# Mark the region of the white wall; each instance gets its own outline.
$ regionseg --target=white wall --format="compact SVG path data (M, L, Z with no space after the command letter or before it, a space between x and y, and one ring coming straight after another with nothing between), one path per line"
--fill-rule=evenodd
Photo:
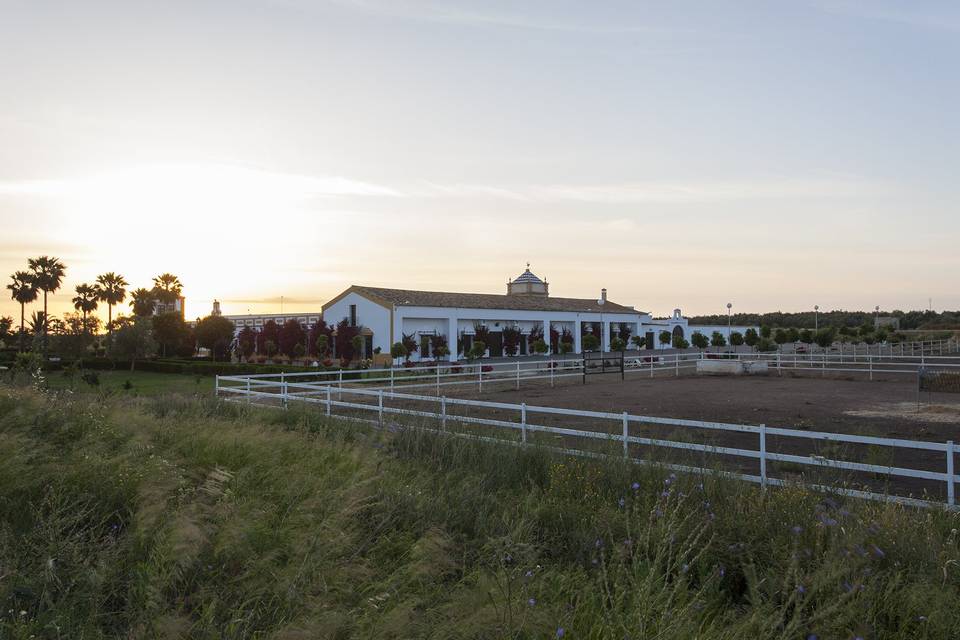
M373 349L380 348L383 353L389 354L391 343L390 310L354 292L351 292L324 310L323 315L324 321L332 327L345 318L350 318L350 305L357 305L357 323L370 329L373 333ZM399 341L399 336L395 339Z

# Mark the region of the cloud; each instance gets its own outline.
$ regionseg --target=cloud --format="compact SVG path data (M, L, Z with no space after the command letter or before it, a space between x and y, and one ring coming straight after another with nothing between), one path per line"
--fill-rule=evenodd
M490 10L489 5L484 10L466 9L454 6L452 2L412 2L401 0L330 0L337 4L372 14L385 15L423 21L478 27L491 27L603 35L628 34L675 34L681 31L692 33L692 30L669 29L646 25L626 24L587 24L534 18L519 14ZM288 4L297 1L287 0Z
M152 165L76 178L27 180L12 182L0 182L0 195L14 195L60 197L95 197L125 194L144 200L157 196L167 196L172 193L202 197L221 196L230 198L283 199L302 199L314 197L361 196L397 196L396 192L388 188L338 176L313 176L272 172L230 165Z
M862 2L847 0L820 0L814 4L824 11L872 20L896 23L932 30L956 32L960 32L960 11L955 3L952 10L948 9L938 12L921 3L908 3L895 6L890 6L878 1Z
M422 186L402 191L404 195L418 197L494 198L536 203L551 203L576 202L604 204L686 203L788 198L792 199L826 197L852 197L878 194L881 190L875 185L858 179L794 180L756 178L748 181L658 182L637 182L588 185L564 184L522 186L509 188L500 186L426 183Z

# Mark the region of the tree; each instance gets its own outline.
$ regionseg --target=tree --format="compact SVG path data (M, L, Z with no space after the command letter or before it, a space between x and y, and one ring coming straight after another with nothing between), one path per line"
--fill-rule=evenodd
M617 351L621 352L625 350L626 346L626 342L622 339L618 337L611 338L610 347L611 351Z
M735 331L730 334L730 344L735 347L738 347L744 344L744 335L737 331Z
M799 339L800 333L797 328L793 327L787 329L787 336L788 342L796 343Z
M521 338L521 334L519 330L513 327L505 327L502 333L504 349L507 356L513 356L517 355ZM551 337L555 345L559 340L559 333L551 328Z
M834 329L830 328L824 328L817 331L814 336L814 342L823 349L831 347L834 341Z
M306 335L300 323L293 319L289 319L279 328L278 343L279 353L293 357L295 348L297 344L303 344L306 338Z
M315 343L317 354L321 358L326 356L329 349L329 335L321 334L317 336Z
M182 285L177 276L169 273L164 273L154 278L153 296L162 303L169 304L175 303L179 298L182 292Z
M210 349L214 362L228 354L234 337L234 324L229 320L221 316L208 316L198 321L194 332L198 344L202 347Z
M410 356L418 351L419 347L415 338L415 334L402 334L401 342L406 350L405 358L409 361Z
M599 338L593 333L589 333L582 337L582 347L584 351L592 351L596 350L599 346L600 342ZM538 341L542 343L542 340Z
M782 328L778 328L774 333L774 341L778 346L778 348L788 341L788 335L786 331Z
M9 339L11 334L11 330L13 325L13 319L8 316L0 317L0 342L4 342Z
M362 326L351 326L349 319L345 317L337 324L335 338L335 352L337 357L348 362L352 361L356 356L353 338L361 333Z
M760 337L758 333L755 329L751 327L746 330L744 336L744 340L747 345L751 347L756 346L759 341Z
M472 345L467 355L468 359L479 359L484 356L487 348L485 342L478 340L474 340ZM538 342L541 343L546 344L542 339Z
M701 350L705 349L709 345L709 341L707 337L699 331L695 331L691 337L691 341L693 345L697 348Z
M642 350L646 343L646 339L644 336L636 335L631 338L631 340L638 350Z
M772 332L770 325L763 325L760 329L760 337L770 339Z
M685 349L689 347L689 342L684 338L679 336L675 336L673 340L673 344L674 348L679 349Z
M561 355L565 355L573 351L574 347L574 343L561 340L558 344L558 350Z
M136 360L155 356L157 347L152 334L152 323L148 318L136 317L130 322L125 323L117 328L113 341L109 346L109 352L111 356L119 360L129 360L131 364L130 370L134 371Z
M665 346L671 344L672 340L672 335L670 331L664 330L659 332L658 338L661 345Z
M136 288L130 295L131 299L130 304L133 314L138 317L148 317L153 314L155 306L155 298L151 291L144 288Z
M432 349L434 357L438 360L447 356L450 354L450 350L446 336L438 334L432 338Z
M93 336L100 325L99 318L73 314L64 314L62 324L57 334L52 336L52 342L55 352L63 358L74 360L82 359L89 351L94 342Z
M726 339L724 335L719 331L713 331L712 333L710 342L712 346L717 347L722 347L726 346Z
M628 345L631 339L632 331L630 324L626 323L621 323L619 329L620 327L619 338L623 341L625 345Z
M47 256L40 257L28 260L28 266L32 273L33 280L37 288L43 292L43 310L44 318L43 333L46 334L48 328L47 323L49 319L48 312L48 293L54 293L61 287L66 268L58 258ZM44 338L44 346L46 346L46 338Z
M11 277L11 284L7 284L7 289L11 291L11 298L21 305L21 316L19 342L19 351L23 352L23 340L25 333L25 305L34 302L38 296L38 289L32 274L24 271L17 271Z
M809 345L813 343L814 339L813 332L809 329L805 328L799 332L799 341L804 344Z
M271 357L276 354L279 337L280 328L274 320L270 319L263 326L262 330L258 333L257 338L258 351L265 353ZM273 344L273 349L272 353L267 347L268 344Z
M243 358L247 359L254 353L256 345L256 335L251 327L245 326L239 333L237 337L237 345L239 353Z
M86 319L88 314L96 310L98 306L99 292L95 286L84 283L75 287L76 296L72 300L75 309L81 312L84 325L86 325Z
M545 355L549 349L549 345L542 339L535 341L533 348L534 352L539 355ZM592 337L596 340L595 336Z
M193 351L193 339L189 328L179 313L172 312L170 313L163 313L152 317L153 336L159 346L160 353L164 357L175 353L179 355L188 349L191 356Z
M406 346L401 342L395 342L391 347L390 353L396 364L396 360L407 357L408 353Z
M107 304L108 308L108 332L112 336L112 307L123 302L126 297L128 282L120 275L113 272L108 272L98 276L96 280L99 294L99 300Z
M351 345L353 349L353 355L356 357L362 358L364 354L363 353L363 349L364 339L362 335L356 334L351 339Z

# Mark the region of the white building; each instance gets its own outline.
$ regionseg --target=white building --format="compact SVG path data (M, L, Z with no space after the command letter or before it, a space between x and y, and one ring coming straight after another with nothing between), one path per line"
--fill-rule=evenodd
M598 337L604 350L609 350L611 338L626 334L642 335L644 325L652 322L650 315L608 300L604 288L598 298L559 298L549 296L549 284L528 270L508 283L506 295L423 291L360 286L352 286L323 306L323 316L328 325L334 325L346 318L351 325L366 327L372 334L372 347L387 355L391 346L408 335L427 348L427 353L418 352L414 359L430 359L430 337L439 336L445 337L453 359L469 350L478 331L486 333L487 355L493 357L504 356L504 335L519 331L517 355L526 355L530 350L529 339L532 334L540 334L549 345L551 328L559 334L572 335L574 353L582 352L582 336L592 333Z

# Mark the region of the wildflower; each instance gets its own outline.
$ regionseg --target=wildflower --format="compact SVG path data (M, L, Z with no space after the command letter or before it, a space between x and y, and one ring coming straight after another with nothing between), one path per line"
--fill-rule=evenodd
M661 497L669 497L670 495L670 491L669 489L662 492L660 493Z
M663 516L664 515L662 510L658 508L659 509L656 509L654 513L655 517L659 518Z
M533 577L533 572L530 570L529 570L523 575L527 578L529 578Z
M722 564L719 568L718 573L719 577L721 578L725 577L725 568Z
M802 585L797 585L797 587L796 589L799 594L805 594L806 592L806 590L804 586Z
M922 615L921 615L917 617L917 619L919 622L923 622L927 621L927 617Z
M624 541L624 545L628 547L632 546L632 541L633 540L627 539L625 540Z
M536 601L534 597L533 599L532 597L528 599L528 605L532 607L536 605Z
M825 515L826 514L821 514L818 518L820 522L824 525L830 527L835 526L839 523L837 520Z
M803 532L803 528L798 525L793 527L792 528L791 530L794 535L798 535L802 533Z
M622 496L620 499L619 497L618 504L621 509L622 508L625 506L625 500Z
M597 538L595 542L596 549L597 548L602 548L603 546L603 541L601 538Z
M668 478L664 480L664 484L669 486L672 482L672 478Z
M631 486L631 488L635 491L636 491L640 488L640 484L637 482L633 482Z
M689 568L689 565L685 563L681 566L681 573L685 573L688 572Z
M873 554L881 559L885 557L885 552L883 552L880 548L875 545L871 545Z
M559 627L556 632L556 638L560 638L564 637L565 633L565 631L563 627Z
M705 490L704 489L704 485L702 482L697 484L697 489L701 491Z
M819 640L819 636L818 636L815 634L809 634L806 638L806 640Z

